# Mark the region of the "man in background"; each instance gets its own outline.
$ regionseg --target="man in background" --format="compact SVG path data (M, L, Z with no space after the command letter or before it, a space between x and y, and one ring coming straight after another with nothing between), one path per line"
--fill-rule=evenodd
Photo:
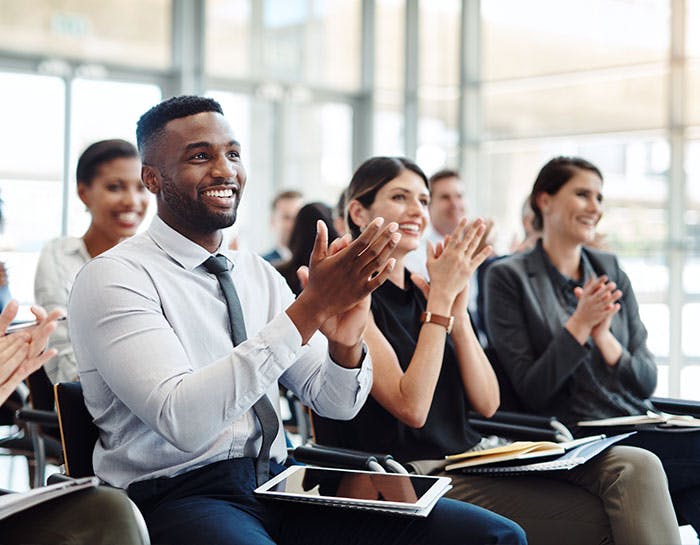
M285 190L277 194L272 201L272 209L271 226L276 238L275 248L262 255L264 259L274 265L281 262L287 261L291 256L288 246L296 215L303 204L303 197L300 191L292 190Z

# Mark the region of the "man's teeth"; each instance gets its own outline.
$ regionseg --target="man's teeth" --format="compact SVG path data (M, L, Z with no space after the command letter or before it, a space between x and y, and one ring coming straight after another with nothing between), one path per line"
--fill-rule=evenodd
M233 197L233 190L231 189L225 189L223 190L210 190L203 192L207 196L227 198Z

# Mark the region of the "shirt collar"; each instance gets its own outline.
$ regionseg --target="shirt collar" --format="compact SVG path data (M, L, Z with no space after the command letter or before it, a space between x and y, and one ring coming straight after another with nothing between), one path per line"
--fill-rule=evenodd
M562 274L552 263L547 254L544 250L541 238L537 240L535 251L540 254L545 264L548 273L554 285L561 289L568 290L578 286L583 286L591 277L595 276L594 270L587 256L585 251L581 250L581 255L579 267L581 274L581 280L577 281L569 277Z
M157 246L161 248L164 252L181 266L188 270L193 270L200 265L212 255L219 253L223 246L223 236L220 245L213 254L209 253L205 248L187 238L169 226L157 215L155 215L147 231L147 233ZM231 267L231 263L229 258L226 256L229 266L229 270Z

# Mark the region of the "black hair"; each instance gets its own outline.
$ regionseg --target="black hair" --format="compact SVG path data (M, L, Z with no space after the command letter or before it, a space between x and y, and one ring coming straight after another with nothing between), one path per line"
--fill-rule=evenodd
M537 203L537 199L540 194L544 192L550 195L555 195L563 185L576 175L578 170L587 170L593 172L603 181L603 177L599 169L589 161L578 157L572 157L560 156L552 159L544 165L538 174L533 186L529 199L530 205L534 214L533 222L533 227L537 230L543 230L543 219L542 212Z
M127 141L119 139L111 139L96 142L87 147L79 157L76 170L76 177L77 183L81 183L89 186L96 175L98 170L103 164L118 158L138 158L138 152L134 145Z
M406 170L410 170L419 176L429 189L428 179L425 174L417 164L409 159L402 157L385 157L381 156L371 158L362 163L354 173L346 192L346 218L349 229L354 239L360 234L360 228L352 220L347 212L348 204L353 200L358 200L365 208L369 208L374 201L377 193L382 187Z
M328 229L328 241L332 241L339 236L333 227L332 214L332 209L327 205L321 202L315 202L304 205L298 212L290 238L289 247L292 255L289 260L277 266L278 271L284 276L293 292L298 295L302 290L296 272L301 265L308 265L315 241L316 231L316 224L319 219L325 222Z
M223 110L220 104L212 98L190 95L183 95L170 98L154 106L141 116L137 123L136 135L138 148L144 161L147 151L162 134L167 123L173 120L205 112L215 112L223 115Z

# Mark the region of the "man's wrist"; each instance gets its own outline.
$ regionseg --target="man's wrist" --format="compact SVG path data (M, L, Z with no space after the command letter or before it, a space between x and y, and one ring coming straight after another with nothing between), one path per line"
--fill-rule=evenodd
M328 344L329 354L334 363L345 368L352 369L360 367L365 358L367 351L366 345L362 341L350 346L334 342L329 340Z

